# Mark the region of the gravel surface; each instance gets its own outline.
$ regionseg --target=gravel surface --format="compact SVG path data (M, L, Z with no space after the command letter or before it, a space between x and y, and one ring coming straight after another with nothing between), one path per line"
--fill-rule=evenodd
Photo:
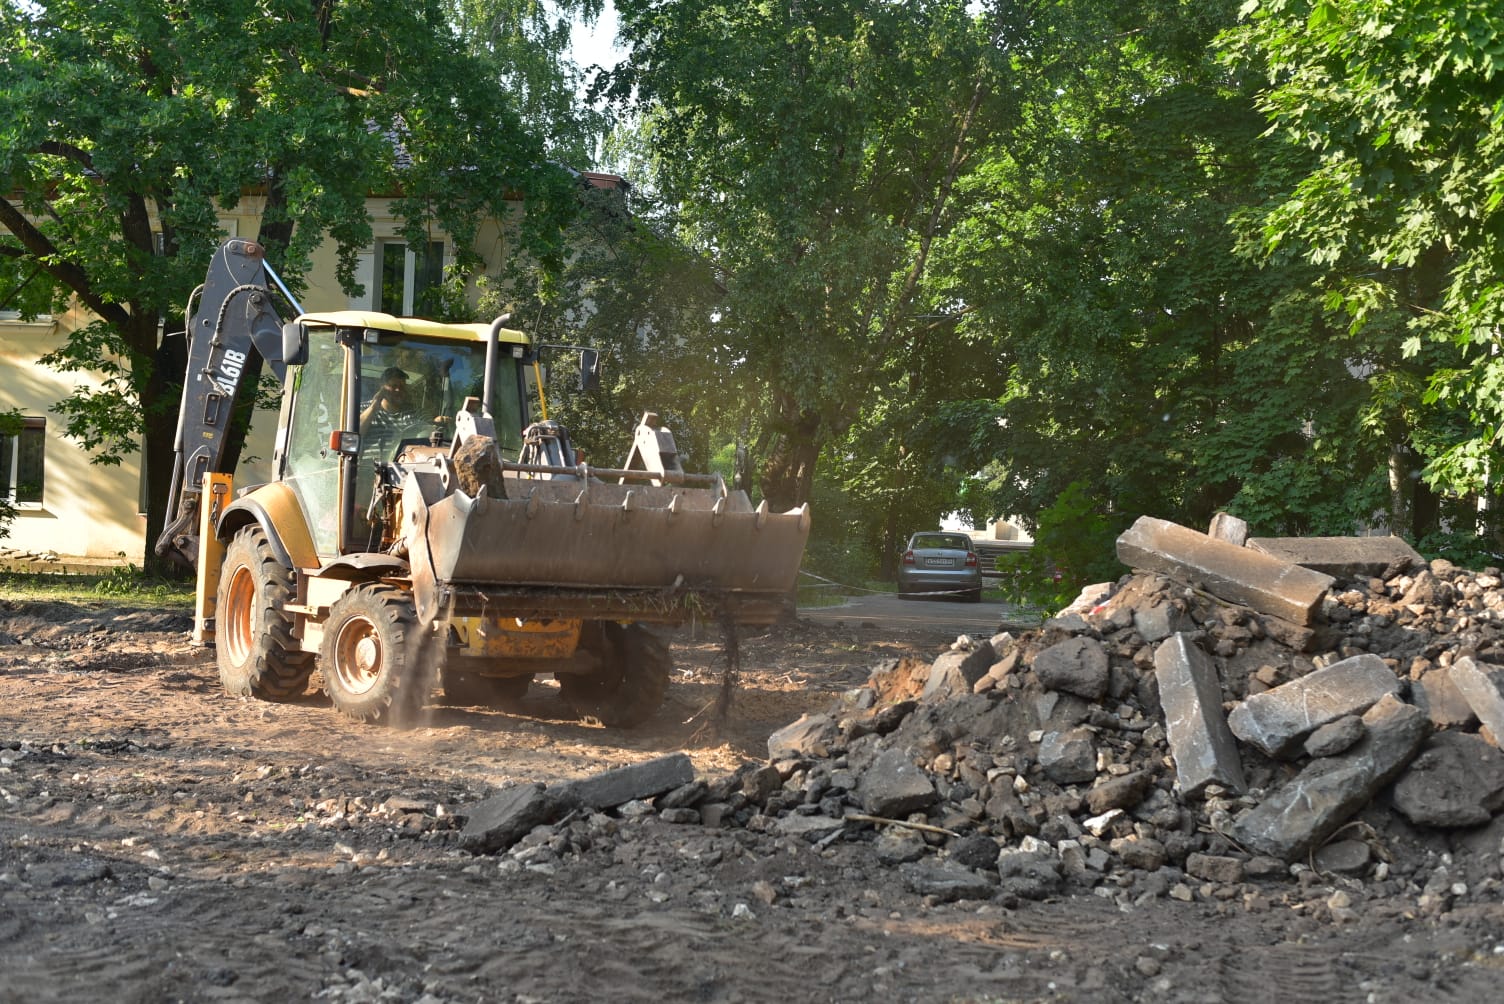
M188 644L186 616L0 601L0 1001L77 1001L108 995L127 1001L748 1001L1337 1001L1496 1000L1504 974L1504 905L1470 898L1453 910L1423 912L1399 897L1348 910L1344 881L1315 871L1246 882L1222 899L1218 884L1126 905L1098 894L1062 893L1039 902L999 898L952 901L918 893L875 851L872 831L829 842L742 827L673 823L657 812L594 812L532 834L502 855L471 855L459 841L467 808L517 784L555 784L684 751L705 780L766 762L768 734L866 681L874 667L904 658L933 661L955 638L945 631L799 621L741 639L742 674L730 723L710 721L723 663L715 635L669 634L677 667L666 706L647 726L625 733L573 721L553 688L537 683L519 710L432 707L424 724L406 732L347 723L316 695L283 705L231 699L221 692L210 654Z

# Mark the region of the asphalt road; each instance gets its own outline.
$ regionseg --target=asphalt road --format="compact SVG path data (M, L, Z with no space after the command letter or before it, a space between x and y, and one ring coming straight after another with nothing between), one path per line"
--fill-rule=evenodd
M852 598L840 606L800 608L799 615L817 622L857 624L870 623L903 629L952 631L982 638L988 637L1000 630L1013 630L1037 626L1038 619L1017 607L985 599L978 604L927 598L902 600L893 594L870 594Z

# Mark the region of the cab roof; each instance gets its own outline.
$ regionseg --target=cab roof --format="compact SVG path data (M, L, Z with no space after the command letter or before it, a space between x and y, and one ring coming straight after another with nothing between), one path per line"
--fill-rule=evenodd
M378 312L354 310L307 313L299 316L296 320L307 325L343 328L364 328L445 339L483 342L488 339L491 325L487 323L471 323L449 324L418 318L400 317ZM504 343L527 345L531 341L526 334L518 330L502 328L499 333L499 340Z

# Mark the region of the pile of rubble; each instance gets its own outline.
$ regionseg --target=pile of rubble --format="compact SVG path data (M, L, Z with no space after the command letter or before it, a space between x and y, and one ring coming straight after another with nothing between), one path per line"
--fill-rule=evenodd
M472 851L526 856L542 845L568 851L571 836L610 830L622 816L709 827L731 826L813 844L865 843L915 891L938 900L1000 897L1006 901L1088 891L1126 904L1158 896L1258 903L1310 890L1335 918L1351 914L1358 899L1393 898L1409 909L1440 913L1471 897L1498 897L1504 856L1504 669L1504 584L1498 571L1475 573L1423 559L1397 538L1248 539L1239 521L1219 517L1207 534L1145 517L1118 540L1119 556L1135 573L1095 588L1037 630L976 641L964 637L932 663L908 660L883 665L828 713L806 716L769 738L769 761L714 780L695 779L687 757L670 757L556 788L518 787L471 807L461 838Z

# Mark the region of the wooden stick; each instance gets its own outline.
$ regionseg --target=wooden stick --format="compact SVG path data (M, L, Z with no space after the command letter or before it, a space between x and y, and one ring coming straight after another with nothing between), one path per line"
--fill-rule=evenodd
M843 817L845 820L897 826L908 828L924 832L954 837L959 837L958 833L937 826L863 814L851 814Z

